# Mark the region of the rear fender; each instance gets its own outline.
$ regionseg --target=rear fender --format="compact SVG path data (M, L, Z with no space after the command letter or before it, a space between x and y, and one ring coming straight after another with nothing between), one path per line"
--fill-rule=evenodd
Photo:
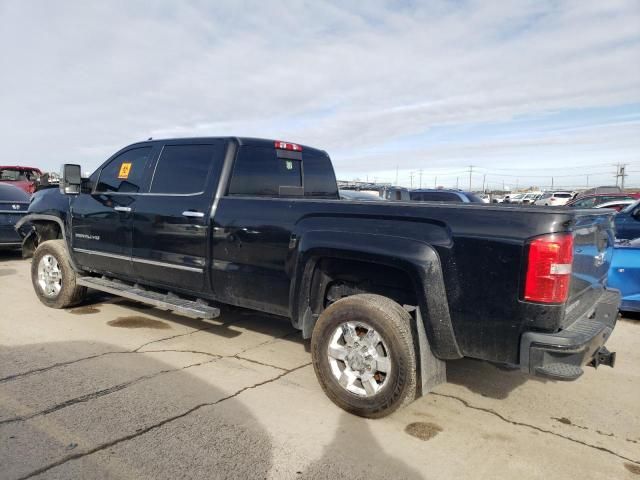
M440 259L436 251L426 243L406 238L374 234L327 231L309 231L298 240L296 266L290 294L290 304L294 323L303 330L303 337L309 338L316 319L310 309L312 294L311 287L312 277L318 261L324 258L340 258L386 265L405 271L413 280L429 343L436 357L444 360L462 358L462 354L455 338L449 310Z

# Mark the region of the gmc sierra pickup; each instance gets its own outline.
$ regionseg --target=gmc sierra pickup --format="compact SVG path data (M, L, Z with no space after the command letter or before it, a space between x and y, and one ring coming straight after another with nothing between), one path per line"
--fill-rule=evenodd
M213 318L219 314L218 304L230 304L288 317L304 338L311 338L311 355L317 378L330 399L349 412L368 417L382 417L445 381L445 361L469 357L518 367L531 374L572 381L581 375L583 365L613 364L615 357L604 346L616 323L620 294L605 285L614 242L611 211L413 202L364 202L340 200L332 164L326 152L286 142L244 138L200 138L149 141L130 145L110 157L88 179L81 178L79 165L65 165L60 188L35 193L26 217L16 226L22 234L25 255L33 254L32 281L37 296L48 307L65 308L80 302L89 287L199 318Z

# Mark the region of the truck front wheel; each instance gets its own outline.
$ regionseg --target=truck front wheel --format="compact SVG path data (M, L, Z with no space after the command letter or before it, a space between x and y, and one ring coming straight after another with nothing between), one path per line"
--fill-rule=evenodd
M34 254L31 267L31 276L34 289L40 301L47 306L60 309L75 305L83 299L86 293L86 287L76 285L76 273L72 267L68 252L64 241L59 239L46 241L40 244Z
M416 391L416 354L411 333L410 316L399 304L383 296L368 294L360 294L344 298L334 303L323 312L314 328L311 345L313 363L317 378L328 397L337 405L347 411L360 416L371 418L383 417L415 399Z

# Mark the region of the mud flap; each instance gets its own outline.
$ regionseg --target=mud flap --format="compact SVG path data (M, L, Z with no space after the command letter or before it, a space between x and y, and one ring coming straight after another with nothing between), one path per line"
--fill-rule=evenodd
M416 398L426 395L437 386L446 382L446 362L434 356L430 347L423 320L420 312L420 308L416 308L412 315L413 322L412 329L417 356L417 367L418 369Z

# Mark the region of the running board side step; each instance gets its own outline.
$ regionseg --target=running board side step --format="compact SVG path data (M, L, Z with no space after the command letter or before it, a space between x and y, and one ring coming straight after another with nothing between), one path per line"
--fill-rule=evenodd
M197 301L187 300L171 294L165 294L148 289L136 284L134 285L112 280L105 277L94 277L86 276L77 278L76 283L83 286L151 305L159 309L173 312L193 318L210 319L216 318L221 314L219 309Z

